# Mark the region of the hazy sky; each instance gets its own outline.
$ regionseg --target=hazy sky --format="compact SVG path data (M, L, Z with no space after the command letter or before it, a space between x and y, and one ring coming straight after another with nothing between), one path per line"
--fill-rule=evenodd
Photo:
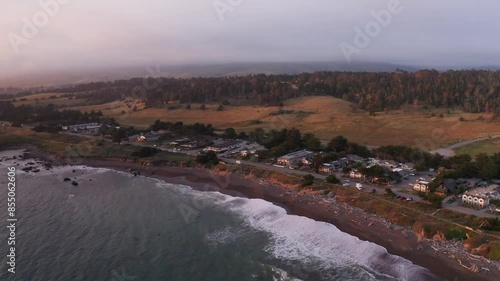
M2 0L0 6L0 76L7 77L21 73L42 72L50 69L131 65L135 66L158 62L175 64L190 63L265 61L333 61L346 60L339 45L344 42L359 49L350 58L360 61L375 61L416 65L500 65L500 0L473 1L469 0L400 0L399 14L392 14L390 23L380 29L368 45L357 48L354 42L356 26L362 29L374 18L371 11L387 10L388 3L395 0L166 0L41 0L41 2L62 3L44 25L44 11L37 0L8 1ZM26 37L23 33L23 17L32 23L37 20L38 31Z

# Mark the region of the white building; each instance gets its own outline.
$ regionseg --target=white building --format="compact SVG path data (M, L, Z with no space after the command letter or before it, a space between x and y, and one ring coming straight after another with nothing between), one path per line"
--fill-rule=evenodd
M428 193L430 191L429 186L429 182L425 181L417 181L413 186L413 190L420 192Z
M212 151L218 153L224 152L230 150L237 148L240 146L241 142L237 140L227 140L229 141L218 142L220 143L209 146L204 149L204 151Z
M330 174L335 172L335 166L329 163L324 163L319 169L319 171L325 173Z
M63 126L62 129L68 131L72 131L76 132L81 131L87 131L98 130L101 126L100 124L96 123L88 123L84 124L80 124L67 126Z
M475 207L480 208L484 208L490 205L490 199L500 199L499 190L499 185L492 185L485 188L478 188L471 190L465 192L462 196L462 203L469 204Z
M307 159L309 157L313 155L313 152L305 150L301 150L301 151L294 152L280 157L277 159L278 164L281 165L287 166L299 161L303 159Z
M364 175L358 171L356 170L351 170L350 175L349 173L350 178L356 179L360 179L364 177Z

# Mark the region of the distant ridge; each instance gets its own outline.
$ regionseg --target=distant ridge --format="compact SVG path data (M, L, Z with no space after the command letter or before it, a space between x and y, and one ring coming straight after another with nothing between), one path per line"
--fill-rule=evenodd
M268 62L264 63L238 63L204 64L171 65L151 63L140 66L135 66L115 67L96 69L89 68L76 70L56 70L33 74L26 74L18 77L6 78L0 78L0 87L23 87L25 88L43 86L54 87L73 84L86 83L94 81L111 81L121 79L128 79L136 77L176 77L180 78L199 77L210 77L239 76L253 74L295 74L308 72L325 71L344 71L389 72L398 69L409 71L415 71L419 69L409 66L385 63L369 62L279 62Z
M370 72L392 72L398 70L412 72L424 69L431 69L435 67L415 66L375 62L349 62L341 61L337 62L278 62L246 63L201 64L172 65L151 63L141 66L135 66L115 67L95 69L91 68L48 71L44 73L28 74L16 77L0 77L0 88L5 87L32 88L40 86L55 87L100 81L110 81L140 77L174 77L178 78L205 77L242 76L253 74L265 74L269 75L284 74L295 74L322 71ZM470 69L499 70L500 66L485 66L483 67L471 67ZM457 67L439 67L438 70L457 69L466 69Z

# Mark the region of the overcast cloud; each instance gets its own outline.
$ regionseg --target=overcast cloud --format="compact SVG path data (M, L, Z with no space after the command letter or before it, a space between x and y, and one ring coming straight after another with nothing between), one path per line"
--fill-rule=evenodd
M354 45L355 27L363 28L373 17L370 12L385 9L391 0L175 0L40 0L44 2L60 1L65 3L54 17L50 17L47 25L40 28L34 37L17 46L19 52L15 52L10 38L15 34L22 37L23 17L31 21L36 13L43 11L36 0L10 1L2 0L0 6L0 37L0 74L4 77L64 68L123 66L147 64L152 62L176 64L191 63L311 61L337 61L346 59L339 46L343 42ZM380 33L372 39L371 43L351 56L354 61L373 61L414 65L480 66L485 65L500 65L500 0L471 1L467 0L401 0L402 12L394 15L389 25L381 28ZM213 5L217 3L234 3L230 10L219 14Z

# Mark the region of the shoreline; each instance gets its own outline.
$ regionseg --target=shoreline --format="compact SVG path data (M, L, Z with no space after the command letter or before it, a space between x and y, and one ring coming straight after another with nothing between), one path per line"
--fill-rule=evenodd
M96 168L105 168L128 173L134 173L130 170L140 171L140 175L162 180L168 183L186 185L200 191L217 191L228 195L248 198L263 199L283 208L289 213L332 224L341 231L356 237L361 240L372 242L385 248L388 253L404 258L428 270L439 280L457 281L462 280L497 280L495 273L500 271L500 263L482 258L472 258L459 242L455 243L449 241L442 243L428 239L419 240L416 233L411 229L392 224L380 217L343 203L337 204L334 199L323 196L300 194L295 190L250 176L236 173L224 172L224 176L204 168L181 167L172 165L151 166L142 164L126 158L80 158L79 163L68 163L54 155L43 152L34 146L23 146L10 149L27 149L27 156L31 158L37 158L55 166L70 165L81 165ZM478 270L472 272L470 263L467 258L475 263Z
M451 281L468 280L496 280L494 273L485 271L473 272L460 265L454 258L453 252L439 252L433 249L434 241L428 240L419 241L413 230L393 225L374 215L369 214L359 209L343 204L332 203L321 198L310 195L298 194L293 190L263 181L258 182L255 178L237 174L227 173L220 175L213 171L201 168L187 168L164 166L143 166L137 163L102 160L93 160L85 159L81 165L97 168L105 168L130 173L130 169L140 170L140 175L159 179L169 183L187 185L199 191L216 191L233 196L262 199L284 208L289 213L332 224L342 231L363 240L371 242L384 247L389 254L400 256L418 265L427 269L438 278Z

